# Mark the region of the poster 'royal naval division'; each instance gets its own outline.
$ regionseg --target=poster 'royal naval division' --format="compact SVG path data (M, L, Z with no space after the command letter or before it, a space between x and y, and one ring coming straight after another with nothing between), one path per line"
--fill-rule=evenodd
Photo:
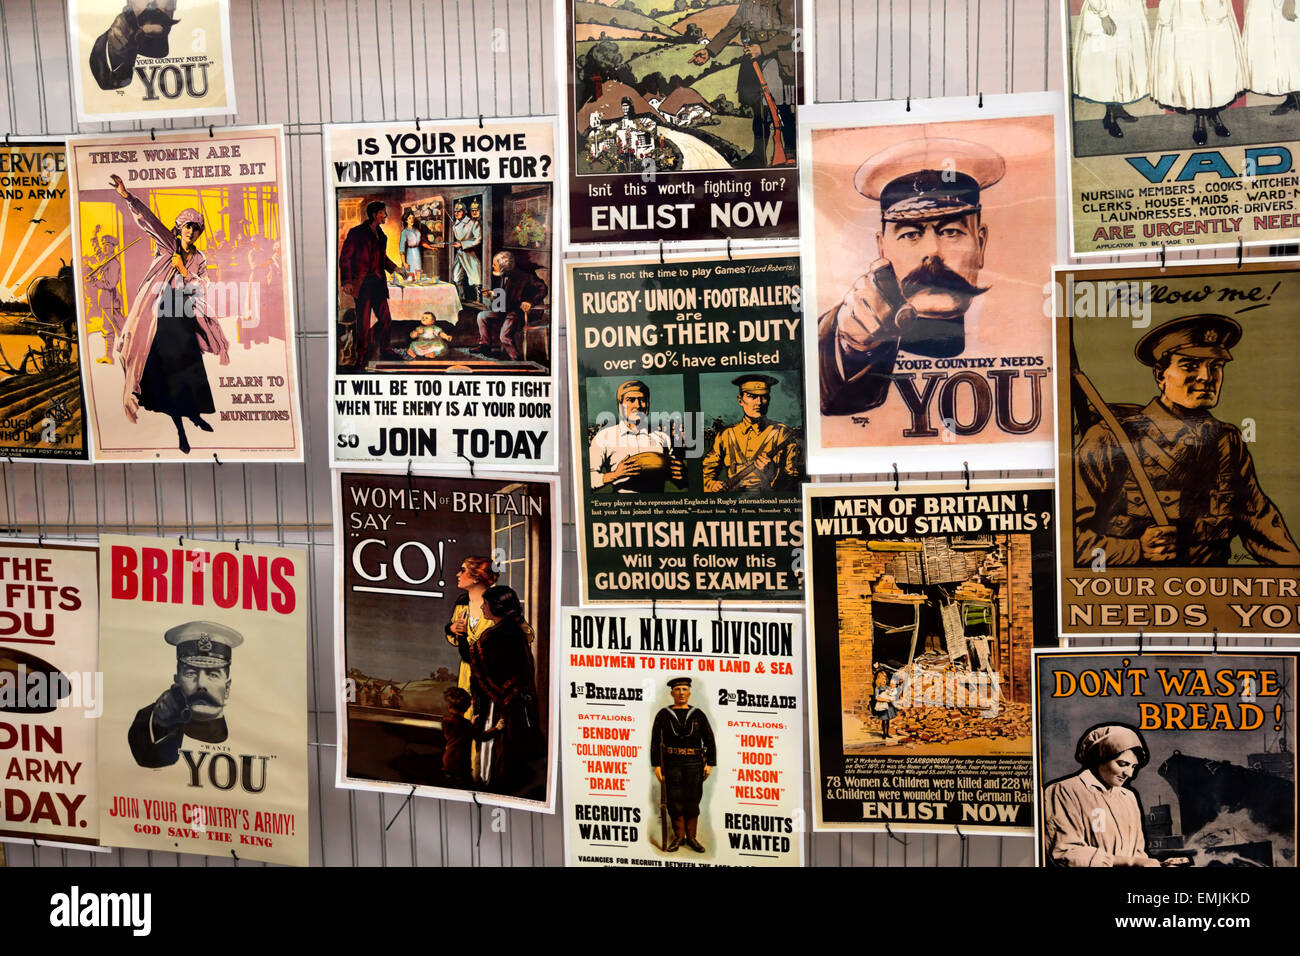
M230 114L236 112L228 0L68 0L68 22L74 71L74 88L79 121L156 120L167 118Z
M0 839L31 844L34 839L81 847L99 844L96 739L103 702L103 683L98 666L97 548L13 541L0 548L0 585L5 599L0 616Z
M568 265L573 455L583 603L657 600L678 603L797 603L802 596L802 527L798 490L806 474L801 351L802 300L798 256L777 254L721 258L637 259Z
M1165 633L1275 636L1300 634L1296 600L1300 560L1295 534L1300 522L1300 475L1294 463L1298 432L1292 402L1300 281L1296 259L1218 263L1057 270L1058 465L1061 632L1066 635Z
M330 463L478 463L479 469L555 471L557 466L555 335L552 289L555 249L553 209L555 126L554 118L440 122L428 124L329 126L325 136L331 250L328 266L330 298L334 304Z
M567 246L682 241L697 244L727 240L795 239L798 234L797 128L806 62L801 0L701 0L687 4L668 1L557 0L555 18L564 111L563 146L569 157L566 193Z
M293 242L288 235L282 130L277 127L251 127L219 132L161 133L77 139L69 148L72 176L82 341L95 459L187 462L196 458L225 461L301 461L302 453L292 298Z
M341 697L338 708L338 786L467 801L553 813L557 773L553 759L558 721L552 646L558 616L559 508L556 477L508 475L470 478L339 470L335 486L335 591L337 595L335 659Z
M1044 652L1034 654L1036 840L1040 865L1058 867L1296 867L1296 652L1265 649L1147 650Z
M1031 95L808 107L800 129L805 172L801 208L807 297L817 321L805 324L810 470L816 473L911 471L954 470L965 460L971 469L1046 468L1051 465L1051 326L1044 283L1052 264L1063 257L1065 176L1055 140L1062 121L1059 96ZM863 459L863 449L878 449L877 460Z
M562 625L564 644L561 690L565 709L564 738L566 862L577 866L799 866L805 828L802 794L802 657L800 617L749 613L742 618L699 612L649 613L612 608L599 610L566 609Z
M86 460L89 456L85 435L84 398L80 368L80 340L76 316L76 293L66 150L63 142L15 142L0 148L0 454L17 458L69 461Z
M1300 138L1300 19L1292 0L1065 0L1063 14L1066 84L1070 100L1071 252L1076 255L1111 255L1162 248L1293 242L1300 234L1300 173L1295 162Z
M304 551L251 544L104 535L100 539L100 660L104 675L104 704L99 733L100 826L103 843L115 846L307 865L309 841L306 664L307 578Z
M808 596L814 820L818 829L910 829L933 832L1029 833L1032 823L1030 748L1031 652L1036 645L1055 646L1052 548L1054 525L1050 482L1005 482L940 485L817 485L804 485L810 563Z

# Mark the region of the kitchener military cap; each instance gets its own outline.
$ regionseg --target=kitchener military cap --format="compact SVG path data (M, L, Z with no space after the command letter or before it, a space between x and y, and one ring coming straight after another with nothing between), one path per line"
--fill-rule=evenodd
M942 138L926 138L898 143L872 155L856 171L855 186L862 195L880 202L882 219L886 222L917 221L980 212L980 190L1001 181L1006 171L1005 159L989 147L961 140Z
M642 391L647 399L650 394L650 390L646 384L638 380L629 380L618 386L616 397L616 401L621 403L626 395L630 392L638 390Z
M689 677L677 677L667 682L667 686L670 688L674 688L678 686L683 686L690 687L692 683L692 679Z
M1134 750L1137 754L1139 767L1145 766L1150 759L1145 744L1138 732L1127 726L1117 724L1099 726L1087 732L1079 742L1076 751L1076 761L1086 766L1096 758L1096 762L1106 762L1129 750Z
M772 387L779 384L779 380L767 375L750 374L740 376L732 380L732 384L737 386L741 392L758 395L769 395Z
M1141 338L1135 348L1135 355L1144 365L1153 366L1170 353L1177 353L1197 358L1217 358L1229 362L1232 358L1230 350L1241 339L1242 327L1234 320L1221 314L1197 314L1177 318L1157 326Z
M170 628L164 635L166 643L176 646L178 663L200 668L212 668L230 666L233 648L245 642L243 635L228 626L206 621L192 621Z

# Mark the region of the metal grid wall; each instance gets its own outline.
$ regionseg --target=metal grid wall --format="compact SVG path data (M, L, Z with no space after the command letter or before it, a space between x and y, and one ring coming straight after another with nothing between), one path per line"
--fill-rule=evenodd
M323 123L552 114L558 109L553 0L231 0L238 116L211 118L216 125L278 123L286 125L292 237L295 247L298 352L306 450L304 465L225 464L60 466L2 462L3 534L87 540L101 531L248 540L306 546L309 564L309 723L313 865L563 865L561 817L423 799L411 800L335 788L332 553L327 431L329 297L324 278L329 244L321 137ZM1059 0L816 0L811 35L817 56L808 86L818 102L1060 89ZM146 123L81 124L74 121L66 5L50 0L0 0L2 123L14 136L147 129ZM1011 837L806 835L811 865L1028 865L1033 841ZM101 854L8 845L9 865L229 866L250 864L193 855L124 850ZM567 567L575 561L570 468L564 455L563 554ZM576 602L575 577L565 577L561 598ZM165 123L166 128L209 125L200 119ZM561 441L567 449L567 416L562 416Z

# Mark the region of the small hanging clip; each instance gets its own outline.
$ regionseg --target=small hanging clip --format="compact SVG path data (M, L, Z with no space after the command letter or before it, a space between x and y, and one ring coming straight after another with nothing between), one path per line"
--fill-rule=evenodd
M910 112L911 108L910 103L910 96L909 94L906 100L906 104L905 111Z
M1242 238L1239 235L1238 244L1237 267L1239 271L1243 264L1243 246L1244 246Z
M1137 654L1139 657L1143 655L1144 633L1144 629L1140 627L1139 629L1138 640Z
M155 132L155 128L151 127L150 130L151 141L156 141Z
M899 481L899 475L897 463L892 463L894 479L894 490L897 492L900 486Z
M460 457L468 463L471 473L471 477L475 477L475 464L473 460L466 456L462 454Z
M1213 631L1212 654L1218 655L1218 642L1219 630L1217 626L1212 629Z
M1166 268L1166 251L1165 246L1163 243L1160 250L1160 270L1163 272Z
M664 253L664 244L662 238L659 241L659 252L660 264L663 265L665 264Z
M412 785L407 797L402 805L394 815L385 828L386 833L396 821L396 820L411 802L416 790L416 786Z
M421 132L420 119L417 114L415 118L415 127L417 132Z
M982 92L979 92L978 99L977 108L982 109L984 106L983 96Z
M717 619L720 623L722 620L722 602L720 596L717 600Z
M238 553L239 549L239 544L241 539L237 537L234 543L234 548Z
M213 456L215 462L218 466L222 465L222 461L221 463L218 456L214 451Z
M731 249L731 239L729 236L727 239L727 257L729 261L733 260Z
M657 620L657 599L652 597L652 619Z
M888 823L886 823L886 831L889 838L898 842L907 847L908 840L904 837L900 837L893 833L892 829Z
M965 490L969 491L971 482L968 462L964 461L963 464L963 470L965 481Z
M44 548L44 534L38 534L38 547Z
M484 119L483 114L479 114L479 128L482 129L484 128Z
M214 138L214 126L210 124L209 129L209 134L210 138Z

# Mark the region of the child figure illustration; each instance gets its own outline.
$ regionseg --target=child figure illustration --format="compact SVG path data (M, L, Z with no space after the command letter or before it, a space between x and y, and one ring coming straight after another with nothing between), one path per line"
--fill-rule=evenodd
M448 785L460 787L471 787L474 782L471 772L472 743L476 741L480 743L497 735L504 727L504 717L492 727L482 732L477 731L472 720L466 718L465 714L471 704L470 693L459 687L451 687L443 692L447 710L441 721L444 738L443 765L445 779Z
M455 327L446 322L435 322L433 313L427 311L421 314L420 324L410 334L412 341L405 356L410 359L435 358L439 357L447 351Z

